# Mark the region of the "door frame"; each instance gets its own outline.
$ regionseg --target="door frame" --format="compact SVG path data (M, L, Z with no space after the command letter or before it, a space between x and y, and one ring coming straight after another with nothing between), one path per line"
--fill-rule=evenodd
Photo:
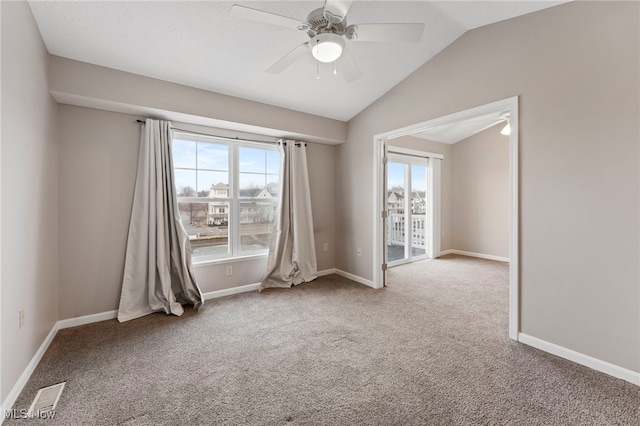
M510 213L509 256L509 320L508 333L510 338L517 341L519 329L519 179L519 131L518 96L508 98L443 116L408 126L376 134L373 138L374 147L373 172L374 184L373 235L374 239L373 264L373 288L382 288L385 282L384 275L385 249L382 245L384 238L382 234L385 225L382 213L385 209L385 200L382 193L383 184L385 154L388 140L413 134L436 126L454 123L482 115L493 113L509 112L511 131L509 138Z

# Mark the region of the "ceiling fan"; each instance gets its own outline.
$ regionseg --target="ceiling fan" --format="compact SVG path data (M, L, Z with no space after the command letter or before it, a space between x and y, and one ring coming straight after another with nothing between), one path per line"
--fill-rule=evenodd
M354 42L407 42L416 43L420 41L424 28L424 23L389 23L347 24L347 13L351 5L352 0L326 0L324 7L311 11L304 22L296 19L235 4L230 10L231 15L237 17L286 27L306 32L310 40L298 46L291 51L266 70L269 73L278 74L298 60L310 53L318 62L334 63L334 75L339 70L347 82L354 81L361 76L360 70L345 46L345 39Z

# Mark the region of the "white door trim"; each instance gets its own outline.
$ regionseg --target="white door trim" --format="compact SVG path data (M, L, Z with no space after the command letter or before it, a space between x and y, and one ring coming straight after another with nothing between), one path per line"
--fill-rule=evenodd
M384 262L384 254L381 220L381 213L385 208L381 191L383 174L383 147L387 140L419 132L435 126L450 124L474 117L495 112L499 113L508 111L510 115L511 134L509 140L510 184L510 237L509 260L510 264L509 273L509 337L514 340L518 340L519 324L519 155L518 96L512 97L401 128L392 130L378 134L373 136L374 150L373 169L375 186L374 191L374 212L373 233L374 237L373 282L373 288L381 288L383 284L383 272L381 266Z
M418 157L421 158L433 158L442 159L445 157L441 154L439 154L411 149L396 146L388 147L388 151L389 155L398 154Z

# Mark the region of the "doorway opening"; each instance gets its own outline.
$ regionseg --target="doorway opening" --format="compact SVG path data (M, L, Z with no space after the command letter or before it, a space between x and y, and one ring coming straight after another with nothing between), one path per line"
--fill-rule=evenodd
M387 166L394 163L393 151L397 149L389 141L400 137L415 135L423 132L446 131L452 127L461 128L475 122L474 126L484 117L501 117L505 124L509 124L511 131L508 136L509 144L509 321L509 337L517 341L519 326L519 258L518 168L518 97L513 97L379 134L374 136L375 153L374 158L374 242L375 246L373 280L374 287L379 288L384 286L387 266L393 266L389 253L391 238L390 230L393 222L392 214L389 208L388 191L392 170ZM431 218L427 210L425 221L425 257L436 258L440 256L440 182L429 181L427 176L427 193L431 199ZM404 212L405 232L403 250L404 256L400 261L412 261L413 236L406 225L413 218ZM433 161L432 164L439 174L440 161ZM405 174L410 176L409 167L404 163ZM406 210L409 204L405 196L404 205ZM412 182L405 178L405 187ZM486 128L496 125L495 121ZM426 171L430 170L428 161ZM432 193L428 194L430 188Z

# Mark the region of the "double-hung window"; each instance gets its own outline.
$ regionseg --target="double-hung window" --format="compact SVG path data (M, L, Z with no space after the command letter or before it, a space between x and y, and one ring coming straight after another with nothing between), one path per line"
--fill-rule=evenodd
M280 156L275 145L253 143L246 141L229 141L225 139L179 132L175 132L172 143L172 150L176 188L180 217L190 238L193 261L198 262L254 255L266 254L277 220Z

